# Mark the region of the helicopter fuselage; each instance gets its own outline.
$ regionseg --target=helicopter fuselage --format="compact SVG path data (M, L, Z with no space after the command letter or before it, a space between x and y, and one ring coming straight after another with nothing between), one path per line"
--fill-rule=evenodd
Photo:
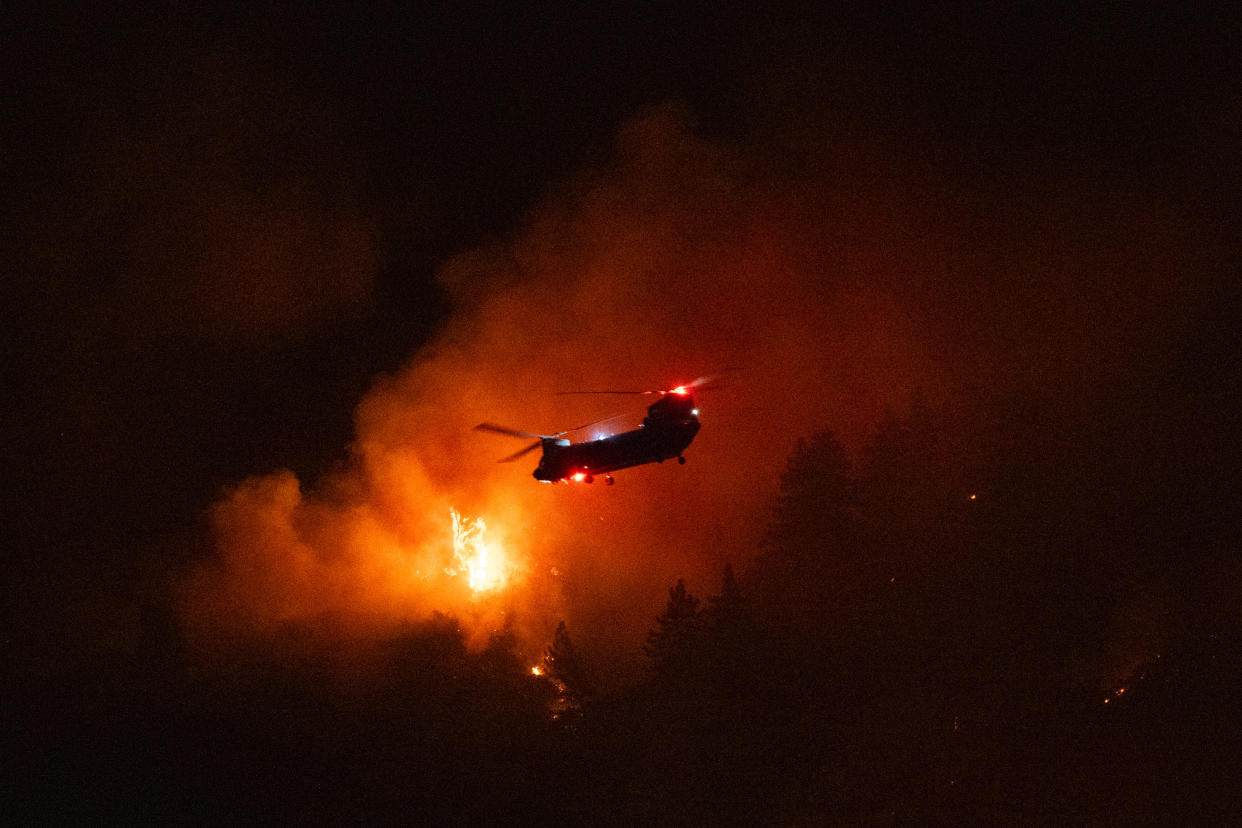
M662 462L675 457L684 462L681 454L690 444L701 427L694 402L689 393L669 393L648 408L648 415L637 429L584 442L574 443L554 438L543 438L542 443L542 457L532 476L543 482L556 482L564 480L582 480L588 482L596 475L653 462Z

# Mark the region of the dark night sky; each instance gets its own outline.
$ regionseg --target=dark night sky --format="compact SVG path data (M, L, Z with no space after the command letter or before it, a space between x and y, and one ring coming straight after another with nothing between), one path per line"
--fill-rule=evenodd
M530 213L587 170L611 169L618 132L651 107L680 106L699 141L763 160L745 167L806 185L900 195L897 219L917 213L921 196L953 226L937 251L979 230L966 252L913 288L897 282L875 288L924 306L936 332L956 348L1030 359L1030 376L1063 380L1082 353L1049 349L1033 328L1058 319L1054 340L1092 339L1102 304L1120 298L1122 322L1159 331L1149 344L1140 328L1107 340L1142 356L1104 359L1107 379L1152 373L1169 384L1150 399L1205 405L1203 442L1236 425L1237 355L1240 167L1239 15L1168 8L1115 11L1078 4L839 9L813 4L724 11L707 4L569 5L502 11L482 2L429 11L420 4L322 4L244 3L94 12L7 9L3 132L5 233L4 420L11 495L5 508L16 646L40 647L75 636L64 627L146 600L179 567L209 553L203 514L225 485L286 466L306 481L340 464L354 433L355 408L379 374L395 371L453 318L458 301L435 275L448 258L524 232ZM1032 288L981 275L1047 247L1049 261L1101 249L1099 272L1077 260L1066 266L1078 285L1036 275ZM1117 248L1130 240L1171 252L1133 278ZM1127 297L1165 283L1180 285L1172 305ZM781 434L770 471L775 474L795 434ZM759 353L745 366L752 376L770 369ZM1149 360L1171 342L1183 350Z

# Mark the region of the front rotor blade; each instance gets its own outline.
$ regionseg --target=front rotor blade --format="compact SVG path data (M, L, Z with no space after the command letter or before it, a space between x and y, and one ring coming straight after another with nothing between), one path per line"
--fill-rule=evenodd
M488 422L484 422L474 427L475 431L486 431L526 439L539 439L544 435L540 435L512 429Z
M643 390L639 391L631 390L602 390L580 391L568 391L556 392L557 395L585 395L583 394L598 395L608 394L617 395L649 395L661 392L650 390Z
M541 441L537 440L536 442L513 454L497 461L500 463L504 463L513 462L537 448L541 446Z
M558 437L596 425L626 416L625 414L619 414L596 420L558 433L553 437Z
M679 385L666 389L642 390L611 390L567 391L557 392L558 395L598 394L629 395L649 395L658 394L662 395L671 393L676 389L690 390L704 386L713 381L714 376L702 376L689 383Z

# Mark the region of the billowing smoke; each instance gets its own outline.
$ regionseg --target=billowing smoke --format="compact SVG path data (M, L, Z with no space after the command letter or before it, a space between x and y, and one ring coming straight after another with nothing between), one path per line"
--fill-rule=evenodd
M455 614L477 639L507 624L538 650L562 617L582 642L615 661L633 658L668 585L681 576L701 594L713 590L726 561L741 566L760 540L777 477L796 438L830 426L854 445L888 408L902 408L914 392L946 405L1024 373L1031 382L1073 375L1083 388L1115 361L1180 285L1152 279L1150 264L1125 275L1146 292L1116 295L1118 278L1078 286L1074 251L1095 249L1094 270L1122 269L1135 258L1104 222L1080 226L1077 204L1051 210L1043 197L1041 225L1026 226L1022 211L1000 216L962 181L950 186L918 166L851 154L841 142L819 148L802 136L766 135L762 151L752 141L703 139L683 109L669 105L638 116L622 128L607 161L556 185L510 232L446 262L439 274L456 310L446 327L399 372L377 380L356 411L356 437L343 471L321 480L303 481L283 470L239 483L213 510L217 556L189 580L186 602L198 626L268 630L326 619L352 631L379 632L437 611ZM702 431L686 454L689 463L654 465L619 472L616 485L543 485L530 478L537 454L504 466L495 462L521 445L471 428L485 419L544 434L619 413L609 430L633 427L643 416L644 398L555 396L561 390L666 387L724 370L718 389L700 395ZM450 508L483 519L512 572L506 588L475 596L452 570ZM1082 242L1053 240L1074 227Z

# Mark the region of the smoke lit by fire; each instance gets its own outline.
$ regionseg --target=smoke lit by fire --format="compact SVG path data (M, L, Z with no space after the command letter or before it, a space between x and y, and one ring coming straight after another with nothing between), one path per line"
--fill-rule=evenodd
M1132 326L1074 319L1074 340L1056 334L1065 312L1053 285L1041 305L1024 300L985 319L972 316L993 278L970 259L972 242L995 213L944 182L915 181L903 173L901 189L851 178L849 162L797 144L796 136L766 136L770 142L795 141L781 153L701 139L685 111L666 106L624 126L608 164L570 179L529 213L515 232L446 261L438 276L455 309L439 334L400 371L378 378L356 409L354 440L340 471L305 485L287 470L240 482L213 509L215 554L188 582L186 607L199 625L259 630L324 618L350 629L375 630L442 612L456 615L475 640L503 627L528 636L528 650L538 650L563 618L585 646L612 654L634 652L667 585L682 577L701 591L712 588L724 562L757 547L780 469L798 437L828 426L853 445L887 409L904 406L912 392L961 393L996 382L1011 356L977 351L958 334L968 316L977 337L991 326L1020 341L1024 324L1062 349L1071 340L1103 371L1127 343L1107 332L1143 329L1143 315L1177 288L1135 292L1151 302L1106 312ZM485 420L540 434L620 414L617 431L638 426L645 399L555 395L560 390L676 386L727 366L742 367L719 388L694 391L704 427L686 453L687 465L655 464L616 473L615 485L538 486L530 475L537 454L508 465L494 462L517 447L471 430ZM812 153L818 181L771 161L790 153ZM1028 233L1022 223L992 235ZM1142 273L1137 261L1110 270ZM1028 346L1021 363L1039 358Z

